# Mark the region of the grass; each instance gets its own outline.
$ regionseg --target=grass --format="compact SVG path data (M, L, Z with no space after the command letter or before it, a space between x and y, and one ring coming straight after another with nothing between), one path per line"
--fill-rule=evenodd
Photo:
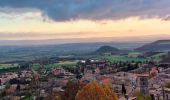
M139 52L132 52L127 55L130 57L137 57L143 54Z
M76 65L78 61L62 61L58 63L48 64L43 66L43 67L47 69L50 68L64 67L74 67ZM40 64L34 64L33 68L36 70L40 68L42 66Z
M4 69L8 68L17 67L19 65L17 64L0 64L0 69Z
M129 61L137 61L135 62L140 61L142 62L146 60L145 58L135 57L129 57L126 55L112 55L110 56L103 56L99 59L106 59L112 62L116 62L120 61L124 62Z
M63 67L61 66L65 67L69 67L74 66L78 63L75 61L62 61L62 62L51 64L45 65L45 68L58 67Z
M104 59L108 60L112 62L116 62L123 61L121 62L131 61L135 61L135 62L139 61L143 62L144 61L157 61L157 62L161 61L163 56L167 55L167 53L165 52L156 54L152 56L144 58L145 57L137 57L143 54L136 52L132 52L127 55L105 55L103 56L99 55L98 54L97 59Z

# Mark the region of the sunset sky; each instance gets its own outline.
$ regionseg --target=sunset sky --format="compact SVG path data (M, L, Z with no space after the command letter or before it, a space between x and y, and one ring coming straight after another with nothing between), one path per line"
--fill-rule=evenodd
M170 0L0 0L0 40L32 40L55 39L60 39L83 38L94 38L111 37L118 38L122 37L127 39L131 37L145 37L149 36L152 38L154 37L159 38L159 36L165 38L170 38Z

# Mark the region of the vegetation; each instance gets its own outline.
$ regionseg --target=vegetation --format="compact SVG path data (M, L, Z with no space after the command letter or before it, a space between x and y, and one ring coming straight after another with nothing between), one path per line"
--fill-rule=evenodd
M137 91L132 95L135 97L137 97L137 100L152 100L150 96L147 96L138 91Z
M108 55L104 56L100 56L97 58L101 59L105 59L110 61L111 62L117 62L122 61L120 62L133 61L137 61L135 62L142 61L140 62L146 61L146 59L141 57L129 57L126 55L113 55L107 56Z
M152 43L148 44L147 44L143 46L136 49L134 50L138 51L142 51L140 52L146 51L144 52L149 51L166 51L170 50L170 40L159 40Z
M130 52L128 55L128 57L140 57L142 54L143 53L137 52Z
M76 95L78 92L79 91L87 84L82 83L78 83L80 82L76 83L72 82L73 81L68 81L68 83L67 83L65 88L63 100L75 100Z
M77 63L77 61L62 61L62 62L51 64L49 64L45 65L45 68L58 67L71 67L76 65Z
M147 58L150 60L155 61L157 61L158 62L162 60L163 57L167 55L167 53L165 52L162 52L158 53Z
M43 66L39 64L35 64L34 63L33 68L36 70L42 67L47 69L50 68L64 67L72 67L76 66L76 65L78 61L62 61L58 63L47 64L43 65Z
M104 59L108 60L112 62L117 62L122 61L120 62L125 62L130 61L128 62L133 61L137 62L141 61L139 62L150 61L157 61L158 62L162 60L164 56L168 55L166 54L168 53L164 52L157 53L153 55L144 57L141 53L137 52L130 52L129 54L125 55L108 55L100 56L100 55L96 57L99 59Z
M114 47L108 46L103 46L101 47L97 50L95 52L96 54L107 53L118 52L120 50Z
M45 57L51 58L52 57L70 55L85 55L95 51L100 47L104 45L113 46L113 47L122 48L132 49L140 46L144 44L142 43L115 43L112 42L108 43L74 43L55 45L44 45L44 44L41 46L21 46L0 46L0 52L1 50L0 57L0 63L7 62L15 62L30 61L38 59ZM22 42L20 43L24 44L25 40L24 42ZM45 43L47 43L46 41Z
M76 96L76 100L118 100L117 96L116 95L111 88L105 85L103 86L99 85L96 81L92 81L92 82L88 84L79 91Z
M170 82L166 83L165 87L168 88L170 88Z
M0 69L8 68L17 67L19 65L17 64L0 64Z

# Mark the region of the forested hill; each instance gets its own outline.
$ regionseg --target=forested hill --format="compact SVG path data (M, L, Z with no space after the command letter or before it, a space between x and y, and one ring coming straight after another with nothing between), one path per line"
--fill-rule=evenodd
M95 51L96 55L98 53L105 53L118 52L120 50L114 47L108 46L103 46L101 47Z
M143 46L136 49L134 50L139 51L145 51L143 52L150 51L170 51L170 40L159 40L152 43L148 44L147 44Z

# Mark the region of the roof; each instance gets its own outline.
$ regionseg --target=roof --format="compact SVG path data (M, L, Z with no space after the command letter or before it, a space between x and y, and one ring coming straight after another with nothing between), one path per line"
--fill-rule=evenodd
M149 74L134 74L138 77L149 77Z
M165 88L163 89L167 92L170 92L170 88Z

